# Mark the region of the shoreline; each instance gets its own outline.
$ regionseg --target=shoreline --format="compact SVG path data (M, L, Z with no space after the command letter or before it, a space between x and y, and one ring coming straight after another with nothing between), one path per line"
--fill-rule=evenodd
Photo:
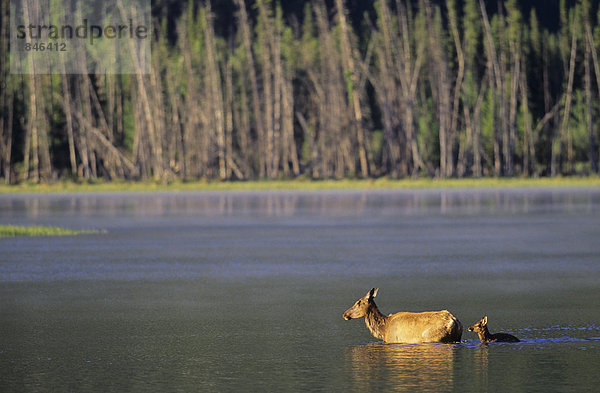
M224 181L203 181L183 182L179 181L166 184L151 181L143 182L104 182L80 183L68 181L43 184L32 184L26 183L15 185L0 185L0 195L15 194L50 194L73 193L115 193L140 192L144 193L161 192L195 192L284 191L386 190L437 189L473 189L496 188L535 188L600 187L600 176L588 177L523 178L436 179L426 178L393 180L385 178L373 179L310 180L306 179L280 180Z

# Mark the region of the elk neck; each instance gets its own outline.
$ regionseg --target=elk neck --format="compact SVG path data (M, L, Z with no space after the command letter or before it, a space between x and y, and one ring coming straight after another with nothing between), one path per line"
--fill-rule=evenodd
M492 338L487 326L484 325L477 333L479 337L482 342L489 342Z
M385 334L387 322L388 317L382 314L378 309L375 303L371 302L368 307L365 317L365 322L368 328L371 332L373 336L381 340L385 340Z

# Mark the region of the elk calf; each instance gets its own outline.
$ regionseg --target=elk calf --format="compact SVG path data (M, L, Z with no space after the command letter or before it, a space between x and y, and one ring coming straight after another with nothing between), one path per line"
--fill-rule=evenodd
M374 337L389 343L417 343L440 342L445 343L460 342L463 328L459 320L446 310L431 312L414 313L410 312L400 312L386 316L379 311L373 299L378 294L378 289L372 288L365 296L361 298L343 314L343 318L347 320L364 317L366 325Z
M520 340L516 337L510 334L505 333L501 333L491 334L487 327L487 316L484 316L481 320L476 323L468 328L468 330L477 333L482 343L497 342L519 342Z

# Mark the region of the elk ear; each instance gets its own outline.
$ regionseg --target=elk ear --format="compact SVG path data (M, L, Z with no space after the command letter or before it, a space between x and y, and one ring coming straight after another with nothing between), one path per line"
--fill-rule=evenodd
M487 325L487 315L482 318L482 323L483 325Z
M367 297L369 300L377 296L378 290L378 288L372 288L367 295Z

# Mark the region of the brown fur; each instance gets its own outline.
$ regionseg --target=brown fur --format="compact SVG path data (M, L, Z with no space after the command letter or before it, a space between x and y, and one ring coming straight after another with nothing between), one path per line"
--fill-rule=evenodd
M487 316L484 316L481 320L476 323L468 328L468 330L477 333L482 343L497 342L519 342L520 340L516 337L512 335L505 333L501 333L491 334L487 327Z
M373 288L344 313L343 317L347 320L364 317L366 325L374 337L389 343L419 343L438 342L447 343L460 341L462 333L462 326L459 320L446 310L431 312L422 312L418 313L408 312L400 312L386 316L379 311L373 299L377 295L378 289Z

